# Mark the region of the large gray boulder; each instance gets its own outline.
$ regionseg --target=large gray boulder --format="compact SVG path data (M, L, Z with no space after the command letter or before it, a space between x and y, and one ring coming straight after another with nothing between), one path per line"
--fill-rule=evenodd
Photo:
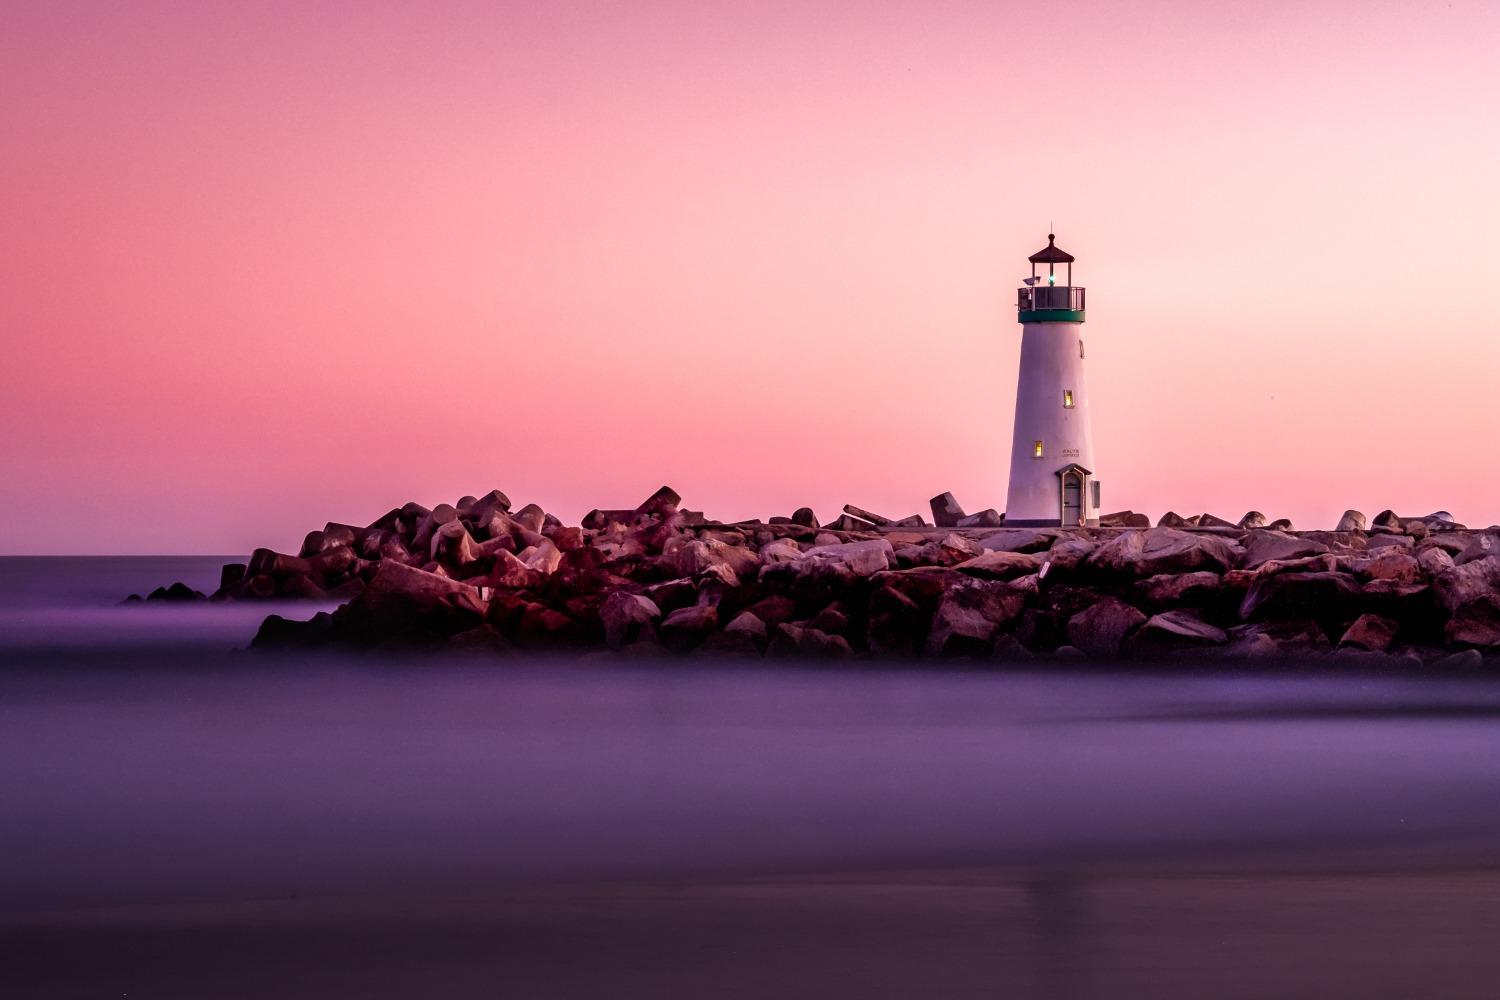
M1500 599L1500 556L1487 556L1455 567L1439 574L1433 581L1433 587L1443 607L1451 614L1463 606L1474 601L1489 599Z
M930 505L935 526L950 528L957 527L960 520L967 516L950 491L931 498Z
M1245 551L1244 568L1254 569L1267 562L1291 560L1326 553L1330 550L1324 543L1266 529L1260 529L1248 532L1243 542Z
M945 656L969 654L988 655L992 641L1000 625L1014 620L1024 610L1026 599L1025 593L1002 583L983 581L971 581L953 586L944 592L934 616L926 645L928 655Z
M956 564L953 568L968 575L993 580L1008 580L1038 572L1046 557L1038 553L1025 553L997 550L984 552L979 555Z
M637 640L645 633L651 633L662 618L662 613L655 603L646 597L615 590L605 598L599 609L599 618L604 628L606 643L612 648L619 648Z
M1250 510L1239 521L1236 526L1241 529L1248 530L1264 528L1268 522L1268 520L1265 514L1256 510Z
M1358 510L1350 509L1345 512L1337 523L1335 530L1340 532L1355 531L1367 531L1368 523L1365 515Z
M1002 527L1004 523L1004 517L992 507L974 514L965 516L959 519L957 527L964 528Z
M1086 568L1110 575L1141 578L1166 573L1184 573L1205 570L1223 573L1233 565L1237 557L1237 549L1220 536L1196 534L1169 528L1125 531L1097 549L1085 561Z
M1106 597L1070 618L1066 630L1069 643L1092 657L1113 657L1118 655L1125 639L1137 628L1146 622L1147 616L1135 608L1115 598Z
M982 539L978 544L983 550L1015 552L1038 552L1048 550L1060 537L1058 532L1029 529L1015 528L1001 530Z
M866 577L889 569L894 553L890 542L883 538L832 545L820 546L808 550L798 565L806 569L813 569L819 566L834 565L843 567L855 576Z

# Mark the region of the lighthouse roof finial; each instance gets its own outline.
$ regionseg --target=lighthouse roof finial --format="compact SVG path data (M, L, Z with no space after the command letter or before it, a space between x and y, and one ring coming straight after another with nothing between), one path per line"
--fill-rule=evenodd
M1071 263L1076 259L1070 254L1055 245L1055 233L1049 233L1047 247L1030 256L1028 260L1032 263Z

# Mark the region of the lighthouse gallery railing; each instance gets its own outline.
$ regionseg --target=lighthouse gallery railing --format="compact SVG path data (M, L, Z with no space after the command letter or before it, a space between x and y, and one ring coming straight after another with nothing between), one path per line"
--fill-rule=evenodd
M1024 311L1051 309L1059 309L1081 311L1085 309L1085 288L1076 286L1040 286L1018 288L1018 309Z

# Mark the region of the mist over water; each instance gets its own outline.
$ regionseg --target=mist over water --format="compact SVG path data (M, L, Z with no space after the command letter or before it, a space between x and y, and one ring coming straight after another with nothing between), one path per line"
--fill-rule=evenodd
M0 794L7 820L0 828L0 909L486 887L590 878L667 877L958 865L1071 866L1146 859L1196 863L1291 850L1336 858L1361 849L1418 857L1445 843L1500 847L1500 688L1487 682L1346 676L998 672L911 668L766 668L705 664L352 658L239 654L268 608L248 605L114 606L119 597L177 579L211 589L218 560L4 560L0 560Z

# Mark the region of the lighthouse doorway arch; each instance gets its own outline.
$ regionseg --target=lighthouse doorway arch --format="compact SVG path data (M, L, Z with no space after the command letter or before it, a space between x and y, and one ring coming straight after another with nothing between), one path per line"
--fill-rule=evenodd
M1079 527L1085 523L1086 486L1089 474L1087 470L1075 464L1071 464L1058 471L1060 494L1060 524L1064 527Z

